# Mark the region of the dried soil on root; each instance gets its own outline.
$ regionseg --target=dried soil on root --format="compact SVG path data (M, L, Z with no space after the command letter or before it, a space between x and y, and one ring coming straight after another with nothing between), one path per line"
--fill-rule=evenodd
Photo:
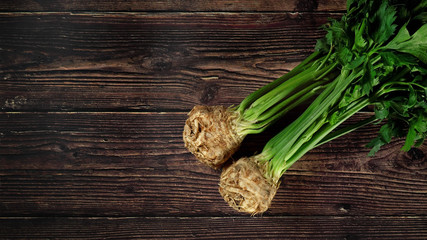
M189 113L184 128L183 137L186 148L195 155L197 159L215 169L217 169L235 153L239 147L244 137L238 135L236 129L238 114L230 109L223 106L195 106Z
M249 158L242 158L232 164L224 169L221 175L219 191L223 198L229 205L238 211L241 212L249 213L253 215L265 212L270 207L272 199L273 199L277 191L279 184L276 184L264 177L264 171L256 162L255 157Z

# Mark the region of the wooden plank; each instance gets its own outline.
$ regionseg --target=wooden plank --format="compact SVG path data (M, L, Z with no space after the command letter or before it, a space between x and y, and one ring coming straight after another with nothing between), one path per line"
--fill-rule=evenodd
M212 170L198 163L195 159L183 146L181 135L186 113L142 113L138 112L120 113L0 113L0 193L0 211L2 216L172 216L220 216L238 214L227 206L219 194L217 188L220 172ZM368 126L355 132L312 151L294 165L284 176L283 182L270 209L265 215L330 215L339 216L382 215L427 215L427 163L425 155L427 144L409 153L399 152L403 140L395 140L372 158L366 157L368 150L363 147L375 134L379 126ZM243 149L235 157L252 154L260 149L269 136L279 129L273 130L265 134L248 137ZM360 113L353 118L352 122L365 118L366 114Z
M0 13L0 55L0 109L12 111L80 111L143 110L148 111L189 110L196 104L217 104L230 105L239 103L248 94L287 72L312 52L316 40L325 34L319 28L330 17L339 17L341 14L319 13L163 13L156 14L142 13Z
M190 1L168 0L147 1L139 0L132 0L128 1L122 0L113 1L101 0L83 1L85 0L46 0L42 1L32 0L4 0L0 2L0 11L191 11L241 11L245 12L252 11L259 12L266 11L270 12L299 11L344 11L346 8L346 1L342 0L289 0L285 1L273 0L266 0L258 1L244 0L234 1L228 0L206 1L200 0Z
M156 217L144 218L140 217L124 218L0 218L0 238L64 238L91 239L163 239L168 238L181 239L295 239L425 239L427 235L427 216L413 217L400 217L396 216L386 217L365 216L359 217L327 217L311 216L305 217L291 216L289 217L257 217L193 218Z

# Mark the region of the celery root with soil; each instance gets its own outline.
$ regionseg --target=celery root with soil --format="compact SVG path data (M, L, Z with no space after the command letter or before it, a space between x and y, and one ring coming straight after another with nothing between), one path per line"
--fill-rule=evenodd
M328 76L334 76L333 80L324 85L322 91L301 115L269 141L260 153L251 157L244 157L224 169L221 175L219 191L229 205L239 211L254 214L265 212L269 207L279 186L282 175L298 160L311 149L354 130L366 124L384 122L377 137L368 144L371 149L369 155L373 155L381 146L390 142L393 137L406 137L402 150L407 151L422 144L426 136L427 126L427 106L426 102L427 88L427 1L377 0L363 0L359 1L349 0L347 4L347 13L339 20L332 20L325 27L327 35L316 44L316 53L324 57L317 59L317 69L328 69ZM373 116L353 125L339 128L343 122L367 106L372 106L375 112Z

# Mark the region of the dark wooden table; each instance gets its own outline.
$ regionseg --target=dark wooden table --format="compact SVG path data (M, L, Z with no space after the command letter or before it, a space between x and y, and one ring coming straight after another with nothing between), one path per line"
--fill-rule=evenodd
M325 34L319 27L330 18L339 18L345 10L346 2L342 0L291 0L189 1L167 0L150 1L70 0L2 0L0 7L0 238L121 238L272 239L312 238L345 239L381 238L388 239L427 239L427 177L426 144L407 153L399 152L403 139L395 139L374 157L366 157L369 150L364 147L379 129L378 125L369 126L311 151L288 171L269 211L260 216L252 217L235 212L223 200L217 190L220 171L214 171L198 163L183 146L182 131L187 112L196 104L227 105L237 104L249 93L287 72L312 52L316 40ZM274 129L262 135L248 137L238 155L248 155L260 149ZM371 113L365 112L357 115L349 121L356 121Z

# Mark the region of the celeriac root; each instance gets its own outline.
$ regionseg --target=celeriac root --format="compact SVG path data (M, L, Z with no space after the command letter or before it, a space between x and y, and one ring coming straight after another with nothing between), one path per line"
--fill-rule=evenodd
M239 212L249 213L253 215L265 212L270 206L279 186L279 184L265 178L264 173L264 169L257 163L255 156L248 158L244 157L235 162L223 170L221 175L219 191L220 193L228 204Z
M195 106L189 113L184 128L183 137L185 145L191 153L195 155L197 159L211 167L217 169L235 153L239 147L244 137L239 135L236 130L236 124L239 114L223 106Z

